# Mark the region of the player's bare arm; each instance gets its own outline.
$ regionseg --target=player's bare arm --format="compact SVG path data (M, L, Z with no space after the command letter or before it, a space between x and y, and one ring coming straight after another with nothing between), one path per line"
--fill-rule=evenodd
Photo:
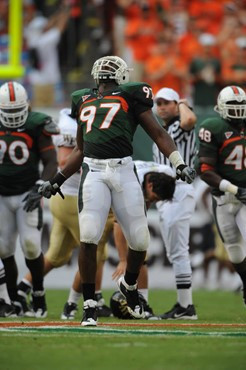
M115 280L125 273L126 267L127 255L128 247L126 239L119 224L116 222L114 222L114 237L119 257L119 262L115 270L112 275L112 279Z
M147 134L151 137L153 141L155 141L159 148L165 156L169 157L169 156L172 152L177 150L176 146L174 142L171 137L167 133L158 123L152 112L152 110L147 110L140 115L141 125Z
M238 199L244 203L246 202L246 192L244 188L241 188L235 185L229 181L220 176L220 175L213 170L214 167L215 169L215 160L212 158L206 157L202 157L200 158L201 168L201 176L200 174L201 179L207 183L207 184L224 192L229 192L235 195Z
M211 187L219 188L219 185L222 179L222 177L218 174L215 171L216 160L214 158L206 157L202 157L200 158L201 168L201 176L202 180L208 183L208 185L213 186Z
M28 212L32 212L36 208L40 207L40 202L42 195L38 191L39 187L45 181L47 181L50 176L54 176L57 171L57 157L56 152L51 136L48 136L42 133L39 138L38 145L39 157L43 165L43 169L40 178L32 188L25 198L23 199L24 205L24 210Z
M65 165L69 156L70 156L72 151L73 151L73 148L70 147L60 146L59 145L57 153L58 163L59 167L62 169Z
M161 127L156 120L151 110L148 110L140 114L141 125L146 132L153 140L157 145L159 149L165 156L169 158L170 161L176 169L177 175L180 178L184 181L191 183L193 182L196 176L195 170L189 167L184 163L183 159L178 151L176 146L173 140L163 127Z
M57 162L56 151L54 145L50 136L45 136L47 135L41 134L39 140L39 144L40 158L42 162L43 166L43 170L41 175L41 179L45 181L49 179L52 175L53 177L57 171Z

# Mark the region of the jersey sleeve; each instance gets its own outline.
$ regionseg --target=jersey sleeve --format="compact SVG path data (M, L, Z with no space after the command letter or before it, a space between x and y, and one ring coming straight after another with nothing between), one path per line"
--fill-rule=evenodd
M219 147L218 139L216 134L216 130L214 130L214 124L217 124L211 121L211 119L207 119L201 123L198 135L199 139L199 157L204 157L217 158L218 152L218 145Z
M130 99L134 106L134 111L137 116L153 107L153 97L152 88L146 83L143 82L139 83L130 83L123 85L121 85L122 89L127 93Z
M50 116L46 114L39 112L30 112L26 123L26 127L34 132L36 137L42 133L46 136L56 135L60 132L57 124L54 119Z
M81 89L83 90L78 90L72 93L71 96L71 117L76 119L77 121L78 117L79 111L81 105L86 98L90 96L92 92L91 89Z

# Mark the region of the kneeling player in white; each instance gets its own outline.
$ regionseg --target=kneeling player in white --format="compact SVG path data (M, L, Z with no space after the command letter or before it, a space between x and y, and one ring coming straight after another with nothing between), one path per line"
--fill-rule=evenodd
M172 169L168 166L159 164L152 162L138 161L134 161L136 170L143 193L147 210L154 202L161 201L172 201L175 190L175 175ZM128 248L126 239L119 224L115 221L114 230L115 243L119 254L119 263L112 276L114 280L125 274ZM148 304L148 272L146 263L146 259L145 262L141 268L138 280L138 289L144 310L146 319L158 319L158 317L154 315L152 308ZM120 318L126 319L131 317L125 308L127 306L123 296L114 293L111 299L111 308L114 315Z

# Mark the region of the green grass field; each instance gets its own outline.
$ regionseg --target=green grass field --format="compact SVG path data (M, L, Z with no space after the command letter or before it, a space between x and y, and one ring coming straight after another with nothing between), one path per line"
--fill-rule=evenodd
M0 366L1 370L77 369L110 369L143 370L147 369L160 370L198 370L209 369L234 370L246 369L246 309L243 305L241 296L232 292L212 291L195 291L193 297L199 319L195 321L183 320L175 321L119 320L115 318L100 318L98 328L82 328L79 324L82 312L82 301L76 317L76 322L59 324L60 315L68 293L64 290L47 290L48 318L37 320L42 324L46 323L46 326L33 326L34 318L0 319ZM167 310L175 303L176 291L169 291L151 290L149 300L157 315ZM104 296L108 304L112 291L105 291ZM8 322L17 327L6 326Z

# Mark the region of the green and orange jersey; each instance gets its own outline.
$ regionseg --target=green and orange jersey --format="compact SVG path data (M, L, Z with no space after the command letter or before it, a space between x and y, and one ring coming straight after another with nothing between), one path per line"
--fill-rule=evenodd
M114 158L122 158L133 154L132 140L137 127L139 123L139 115L145 111L151 109L153 105L153 101L152 90L148 84L144 83L128 83L113 87L115 89L106 91L100 94L97 89L86 89L75 91L72 95L72 117L76 118L79 125L81 125L83 130L84 156L88 157L101 159Z
M45 114L37 112L30 112L24 125L18 128L12 129L8 129L0 123L0 195L8 196L22 194L30 189L40 177L39 172L40 150L38 144L39 137L43 133L48 135L50 134L45 132L45 125L52 119Z
M224 179L228 180L234 184L241 187L246 187L246 127L245 122L240 125L230 124L230 121L219 118L208 118L200 124L199 137L200 144L199 151L199 157L209 157L215 158L216 164L213 170L217 173ZM203 171L211 168L206 164L200 165L200 170Z

